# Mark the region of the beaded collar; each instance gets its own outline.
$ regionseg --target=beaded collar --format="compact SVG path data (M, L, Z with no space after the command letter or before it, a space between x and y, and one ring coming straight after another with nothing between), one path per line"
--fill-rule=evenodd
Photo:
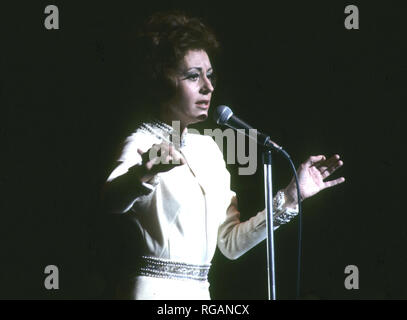
M142 123L140 127L141 130L146 131L154 135L164 141L171 143L178 149L185 146L185 139L187 134L187 130L183 133L181 137L178 131L171 126L157 119L154 119L147 122Z

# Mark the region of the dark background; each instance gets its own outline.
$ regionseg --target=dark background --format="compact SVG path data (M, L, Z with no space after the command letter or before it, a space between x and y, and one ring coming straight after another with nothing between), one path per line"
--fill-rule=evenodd
M139 24L154 11L175 8L200 16L215 30L223 46L222 55L214 62L219 78L212 105L227 104L240 116L259 129L267 132L289 152L297 166L311 155L340 153L346 165L333 177L346 176L346 183L325 191L303 203L303 266L302 297L320 299L406 299L407 234L404 204L404 123L407 19L402 1L245 1L241 4L234 1L27 1L12 5L10 1L3 1L0 10L0 95L1 111L0 124L1 146L0 299L105 299L111 297L109 281L117 254L114 245L117 235L98 206L99 191L111 169L117 148L123 136L130 130L137 113L137 89L132 76L132 37ZM212 298L217 299L267 299L266 248L263 242L238 260L230 261L217 252L210 275ZM276 232L277 294L280 299L295 299L298 221L294 221ZM260 163L258 172L252 176L237 176L237 166L230 165L233 189L238 193L242 219L247 219L264 207L262 167ZM285 186L292 176L287 162L275 155L273 169L275 190ZM358 5L360 12L360 31L344 29L344 7L350 4ZM60 276L60 290L48 291L43 286L46 265L58 265ZM60 17L60 30L44 29L44 8L49 4L58 5ZM346 265L357 265L360 273L360 290L346 290L344 286ZM199 128L215 126L209 120Z

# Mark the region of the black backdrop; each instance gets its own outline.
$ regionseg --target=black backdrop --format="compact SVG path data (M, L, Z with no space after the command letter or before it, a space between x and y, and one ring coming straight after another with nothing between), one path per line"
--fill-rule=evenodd
M109 272L117 253L113 245L116 236L98 207L99 190L111 168L118 143L131 128L137 109L137 85L133 82L131 64L132 36L139 23L154 11L175 8L200 16L215 29L223 46L222 54L214 63L220 77L212 105L229 104L244 120L267 132L288 150L297 166L310 155L340 153L346 165L334 177L345 176L347 181L304 202L303 261L302 297L320 299L382 299L407 298L406 280L407 254L404 248L407 235L402 181L405 177L403 119L406 94L404 89L407 64L405 57L406 18L401 2L345 1L255 1L240 3L233 1L52 1L60 10L60 30L44 29L44 8L51 2L27 1L16 4L7 1L1 3L0 86L1 110L1 236L0 299L102 299L110 297ZM217 251L210 276L212 298L217 299L267 299L266 248L263 243L236 261L229 261ZM277 287L278 299L295 299L297 225L296 221L276 231ZM233 188L238 194L243 221L263 208L263 185L261 164L254 176L238 176L237 166L229 165ZM284 159L274 156L274 189L285 186L292 176ZM360 30L349 31L344 28L344 7L349 4L358 5L360 12ZM58 265L60 276L60 290L49 291L44 288L44 268L48 265ZM360 290L346 290L344 286L346 265L357 265L360 273ZM214 126L209 121L198 127Z

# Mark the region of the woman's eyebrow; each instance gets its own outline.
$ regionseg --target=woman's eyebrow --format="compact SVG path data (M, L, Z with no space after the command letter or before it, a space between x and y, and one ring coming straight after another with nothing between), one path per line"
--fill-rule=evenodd
M200 67L192 67L188 69L187 68L187 72L193 70L191 69L196 69L201 72L202 72L202 68ZM212 67L210 67L207 71L207 72L212 71Z

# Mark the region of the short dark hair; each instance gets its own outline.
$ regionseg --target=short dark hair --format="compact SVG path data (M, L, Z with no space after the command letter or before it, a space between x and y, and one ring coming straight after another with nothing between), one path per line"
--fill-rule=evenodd
M206 51L208 55L213 57L219 51L219 43L211 29L206 26L200 19L188 16L184 13L179 11L168 11L166 12L158 12L149 17L137 35L137 50L136 55L137 63L137 77L144 85L148 86L144 93L148 102L155 108L161 103L171 98L174 93L174 85L168 75L173 72L189 50L202 50Z

